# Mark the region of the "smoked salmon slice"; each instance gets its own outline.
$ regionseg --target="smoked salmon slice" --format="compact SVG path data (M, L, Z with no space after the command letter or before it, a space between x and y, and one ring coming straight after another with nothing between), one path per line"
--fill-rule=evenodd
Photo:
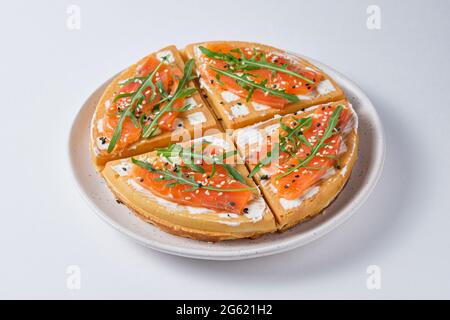
M150 164L136 159L132 159L134 165L132 171L132 176L143 186L158 196L165 199L179 204L210 209L220 211L241 214L245 213L247 205L252 198L255 188L249 187L239 172L230 165L222 161L218 162L205 161L205 159L192 158L192 162L173 163L157 160ZM204 148L201 154L207 159L211 159L211 152L205 154L205 150L213 150L217 155L218 149ZM157 149L160 153L172 147Z
M330 105L317 108L311 113L305 116L295 115L284 117L280 122L280 128L278 129L279 141L271 144L272 152L277 147L276 165L268 163L263 166L257 165L250 175L254 175L262 166L272 173L270 180L277 190L280 197L291 200L299 197L320 180L328 171L339 165L337 161L339 149L343 140L342 132L350 117L349 109L341 105L330 104ZM260 155L258 159L264 159L264 155Z
M114 94L105 114L103 121L107 124L105 132L104 139L109 141L108 152L112 152L116 148L122 149L144 138L157 134L162 131L170 131L174 129L174 121L183 109L186 97L195 92L195 89L183 88L189 80L181 82L184 76L188 80L191 76L193 62L188 61L186 65L191 65L188 75L184 74L176 65L168 63L164 58L161 62L154 56L149 56L132 77L126 79L120 83L121 89ZM146 130L145 128L150 126L153 128ZM178 96L175 96L178 91Z
M206 57L206 63L209 67L200 69L202 76L211 84L233 93L248 100L282 110L289 103L298 101L297 95L302 95L313 91L324 76L313 70L309 70L291 63L288 59L260 49L250 49L243 47L234 48L225 43L221 44L212 44L199 48Z

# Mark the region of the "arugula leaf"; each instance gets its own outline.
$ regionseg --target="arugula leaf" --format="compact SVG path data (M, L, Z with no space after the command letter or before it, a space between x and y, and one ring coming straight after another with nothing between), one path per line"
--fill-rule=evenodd
M246 99L246 102L249 102L254 92L255 88L253 87L249 89L248 92Z
M216 172L216 164L214 161L212 164L212 168L211 172L209 176L209 178L213 178Z
M127 93L121 93L116 96L113 100L113 102L115 102L120 99L123 98L132 96L137 93L135 92L131 92Z
M282 66L272 63L266 61L264 54L258 55L256 49L254 49L254 55L250 59L246 57L240 48L229 50L232 52L239 53L241 54L240 58L236 58L236 57L230 54L212 51L200 45L199 50L209 58L225 61L230 64L234 65L237 70L247 70L268 69L272 71L272 75L274 76L276 72L284 73L301 79L307 83L312 85L316 83L315 82L299 73L288 69L288 65L286 64L282 65Z
M186 97L186 94L190 91L183 91L184 87L188 84L194 65L194 61L195 60L191 59L186 62L184 69L183 76L179 82L176 90L172 97L168 97L168 103L161 108L159 112L148 126L145 127L142 136L145 138L151 137L157 127L158 121L161 116L166 112L171 110L173 103L180 97ZM193 90L191 94L194 92ZM193 89L195 88L190 88Z
M182 159L186 159L189 161L197 159L205 161L209 163L215 163L219 165L224 163L224 160L228 158L237 154L237 150L232 150L219 155L216 155L212 157L204 154L193 151L193 148L184 148L177 144L173 144L169 146L164 148L156 148L157 154L158 156L162 156L168 159L171 157L178 157ZM207 141L202 141L203 143L207 143Z
M131 97L131 101L128 107L124 111L121 115L118 122L110 141L107 151L110 153L112 152L117 142L121 136L123 123L126 117L134 113L134 109L143 101L144 97L143 91L150 85L154 87L152 79L167 58L163 57L161 61L149 75L148 75L139 88Z
M241 86L247 85L256 89L260 89L264 92L277 97L281 97L291 102L298 102L299 98L295 95L286 93L284 90L277 90L270 88L266 87L262 83L258 83L248 79L248 77L244 75L241 76L229 71L216 68L217 67L209 66L209 68L225 76L227 76L235 80Z
M321 148L325 145L325 141L333 135L334 135L333 131L338 123L340 116L344 107L343 105L338 105L332 114L329 120L326 128L323 135L319 141L311 150L308 156L300 161L295 167L291 168L282 174L278 175L276 178L277 180L286 176L298 169L307 165L316 155Z
M192 150L192 148L183 148L177 144L173 144L168 147L164 148L157 148L157 155L161 155L168 159L171 157L177 157L181 158L185 162L191 162L196 159L200 159L207 162L212 164L214 173L215 173L216 169L216 165L220 165L224 167L229 174L231 176L236 180L242 183L247 184L247 182L243 176L239 172L239 171L229 164L227 164L223 161L229 157L237 154L237 150L232 150L222 154L223 155L217 155L213 157L200 153L197 153Z
M176 173L166 170L157 169L153 167L150 163L131 158L132 163L138 166L151 172L159 174L163 176L164 180L170 181L166 186L171 187L178 185L190 185L194 187L183 192L188 192L193 191L199 189L204 189L213 191L224 192L239 192L251 190L255 190L257 187L237 188L219 188L208 185L206 186L200 184L195 181L192 177L188 178L183 175L180 170Z
M303 143L309 147L312 147L312 144L307 140L305 136L301 135L297 137L299 138L299 140Z
M169 95L168 94L165 89L163 84L161 80L157 80L156 82L156 86L158 89L158 90L163 98L168 98Z
M274 159L278 158L280 150L287 153L291 156L294 156L300 145L302 143L312 148L308 156L300 161L295 167L291 168L284 173L276 177L277 180L291 173L301 167L306 168L307 164L315 157L320 149L326 145L325 141L333 135L335 134L333 131L339 120L343 107L343 105L338 105L331 116L328 123L323 136L315 146L313 146L300 131L303 128L309 128L312 123L312 118L308 117L299 119L294 118L298 123L295 127L291 128L280 121L280 128L286 132L286 136L279 135L280 140L279 144L275 144L271 152L257 164L250 173L248 177L252 177L263 167L271 163ZM293 150L288 150L288 146L293 148ZM276 151L276 157L273 156Z
M230 54L225 53L217 52L210 50L205 47L201 46L199 46L199 50L204 54L210 58L221 60L228 62L232 62L234 63L238 62L238 58L237 58Z
M294 152L296 152L301 143L302 143L310 147L312 146L310 142L303 136L301 129L306 129L310 127L312 123L312 117L307 117L305 118L293 118L298 124L292 128L282 123L280 118L280 127L288 134L285 136L279 136L280 140L281 149L287 152L288 147L288 143L290 142Z
M247 184L247 182L244 177L240 174L238 170L229 164L222 164L222 165L230 175L231 176L238 181L242 183Z
M271 162L279 157L279 148L280 148L279 144L275 144L271 151L267 152L267 156L258 162L258 163L252 170L249 175L250 178L254 176L260 169L266 165L270 164Z
M306 118L299 118L301 119L293 118L298 122L295 127L291 128L282 122L282 119L280 119L280 128L287 133L286 137L279 134L279 143L274 145L271 152L268 152L268 156L259 161L250 173L248 177L253 177L261 168L269 164L274 160L278 158L280 151L288 153L290 156L294 156L298 149L300 143L304 143L305 145L312 146L310 142L301 134L300 130L303 128L308 128L312 125L312 120L311 116ZM293 150L289 150L288 147L292 147Z
M132 163L139 166L140 167L147 170L151 172L156 172L157 170L151 165L153 164L144 161L138 160L134 158L131 158Z
M300 74L291 70L287 69L287 66L280 66L269 62L263 61L254 61L246 59L242 61L243 65L244 63L248 65L261 68L265 68L273 71L274 72L279 72L287 74L301 79L311 85L315 84L315 82Z
M124 81L119 82L119 85L122 86L123 86L129 83L134 82L137 80L144 81L145 81L146 77L132 77Z
M219 72L218 74L217 72L215 77L219 84L224 85L223 81L221 80Z
M202 166L199 165L194 163L190 163L186 165L192 170L192 171L200 173L205 173L205 171Z
M184 98L188 97L197 92L197 89L195 88L186 88L184 89L178 94L177 98Z
M187 104L185 105L179 109L178 108L178 112L184 112L190 109L192 106L191 104Z

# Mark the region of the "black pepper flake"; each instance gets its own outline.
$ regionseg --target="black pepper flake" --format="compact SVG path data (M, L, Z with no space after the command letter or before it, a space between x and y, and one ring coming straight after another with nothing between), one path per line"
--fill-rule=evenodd
M117 199L116 198L116 203L120 204L124 204L123 203L121 200Z
M235 206L236 204L236 203L232 201L230 202L229 203L230 206Z
M204 99L205 98L207 98L209 97L205 94L203 94Z
M210 81L211 84L214 84L214 80L212 78Z
M324 111L325 109L325 107L322 107L321 110Z
M270 177L266 174L262 175L260 179L263 180L268 180L269 178Z
M99 140L101 141L102 145L106 143L106 137L100 137Z
M295 178L299 178L301 176L297 174L296 176L295 174Z
M289 188L289 186L287 183L285 186L284 184L284 188L287 188L285 189Z
M340 165L336 165L336 169L339 169L337 170L341 169L341 166Z
M218 102L222 105L225 103L222 101Z
M302 108L301 111L305 111L306 108Z
M236 103L239 105L242 105L242 103L240 102Z
M244 208L243 211L246 215L249 211L249 209L248 208Z
M317 122L316 127L320 127L321 125L322 124L318 123Z

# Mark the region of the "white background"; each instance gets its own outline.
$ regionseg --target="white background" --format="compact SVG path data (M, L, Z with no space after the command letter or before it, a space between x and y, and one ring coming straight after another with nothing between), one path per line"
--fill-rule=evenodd
M4 1L0 15L0 84L2 95L0 178L0 298L354 298L450 298L450 108L449 99L450 49L450 2L444 1L225 1L160 1L74 1ZM387 140L387 154L385 168L380 181L370 198L349 221L325 237L307 246L287 253L247 261L223 262L200 261L170 256L141 247L106 225L85 204L72 182L66 153L69 128L79 108L94 89L115 73L151 51L172 43L181 46L190 42L213 39L249 40L269 44L307 55L334 67L356 82L372 99L384 123ZM380 266L382 273L381 290L368 290L366 286L366 268L372 264ZM366 9L371 3L381 7L381 30L368 31ZM66 285L66 267L77 264L81 269L81 290L69 290ZM66 9L72 3L81 8L81 30L68 30Z

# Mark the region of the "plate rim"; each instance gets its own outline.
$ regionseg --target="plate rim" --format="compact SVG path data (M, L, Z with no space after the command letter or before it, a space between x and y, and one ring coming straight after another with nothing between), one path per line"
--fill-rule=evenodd
M354 198L343 206L338 213L311 229L284 239L281 243L271 245L270 242L262 248L248 248L233 250L205 252L203 249L180 247L144 237L125 227L115 221L99 207L85 191L76 173L76 166L71 154L71 144L72 138L75 134L75 124L82 111L84 106L91 96L93 92L85 99L81 108L76 112L71 124L68 136L66 153L71 171L70 175L81 196L95 214L112 227L136 242L148 248L169 254L190 258L210 260L240 260L261 257L285 252L303 246L324 236L348 220L365 202L373 191L379 180L384 166L386 151L385 133L384 128L376 108L362 89L346 76L325 64L308 57L294 53L287 52L304 58L310 61L328 74L333 74L332 78L339 83L338 78L347 83L358 98L363 101L371 111L371 116L375 128L376 136L374 143L375 154L376 158L368 171L367 183L360 188ZM106 81L96 89L108 82Z

